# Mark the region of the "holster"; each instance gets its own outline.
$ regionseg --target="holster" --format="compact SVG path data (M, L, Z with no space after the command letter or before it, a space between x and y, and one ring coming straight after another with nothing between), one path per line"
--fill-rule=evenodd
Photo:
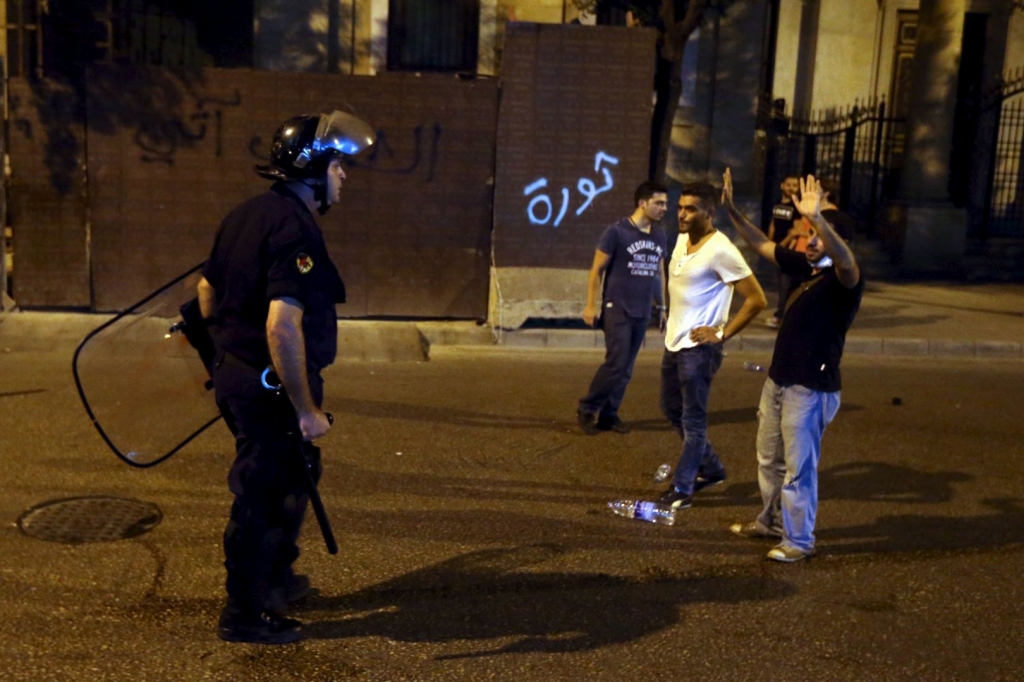
M194 297L179 308L182 319L180 330L193 348L197 351L204 366L211 377L216 353L215 346L206 323L201 314L198 297ZM208 388L213 386L208 383Z

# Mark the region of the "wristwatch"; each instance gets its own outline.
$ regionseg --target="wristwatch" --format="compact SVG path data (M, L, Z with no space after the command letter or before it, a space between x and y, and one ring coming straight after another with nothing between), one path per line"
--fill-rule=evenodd
M719 341L723 341L724 339L724 329L720 328L716 331L716 334L715 334Z

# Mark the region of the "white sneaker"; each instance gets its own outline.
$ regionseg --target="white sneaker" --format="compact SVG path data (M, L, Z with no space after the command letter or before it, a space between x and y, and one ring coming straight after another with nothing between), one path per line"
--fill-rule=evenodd
M767 558L779 562L791 563L806 559L814 556L814 550L806 551L780 544L767 553Z

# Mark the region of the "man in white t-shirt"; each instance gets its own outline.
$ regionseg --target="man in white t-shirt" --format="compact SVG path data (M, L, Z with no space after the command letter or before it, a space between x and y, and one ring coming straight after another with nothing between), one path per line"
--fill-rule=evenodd
M690 508L694 492L726 480L725 468L707 438L707 408L712 379L722 362L724 342L744 328L768 304L763 291L744 258L728 238L713 226L718 193L708 182L684 185L679 201L679 237L668 266L668 285L669 311L662 368L661 407L683 440L683 449L670 486L659 500L676 508ZM731 321L729 315L734 289L743 297L743 304Z

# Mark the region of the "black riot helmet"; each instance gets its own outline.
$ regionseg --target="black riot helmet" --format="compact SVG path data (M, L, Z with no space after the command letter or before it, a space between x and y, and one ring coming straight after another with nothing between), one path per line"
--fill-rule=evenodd
M274 135L271 147L269 165L258 165L254 168L261 177L277 180L298 180L312 187L320 204L320 214L326 213L326 172L331 160L338 155L353 156L373 145L377 139L373 129L364 121L351 114L336 110L328 114L296 116L283 122Z

